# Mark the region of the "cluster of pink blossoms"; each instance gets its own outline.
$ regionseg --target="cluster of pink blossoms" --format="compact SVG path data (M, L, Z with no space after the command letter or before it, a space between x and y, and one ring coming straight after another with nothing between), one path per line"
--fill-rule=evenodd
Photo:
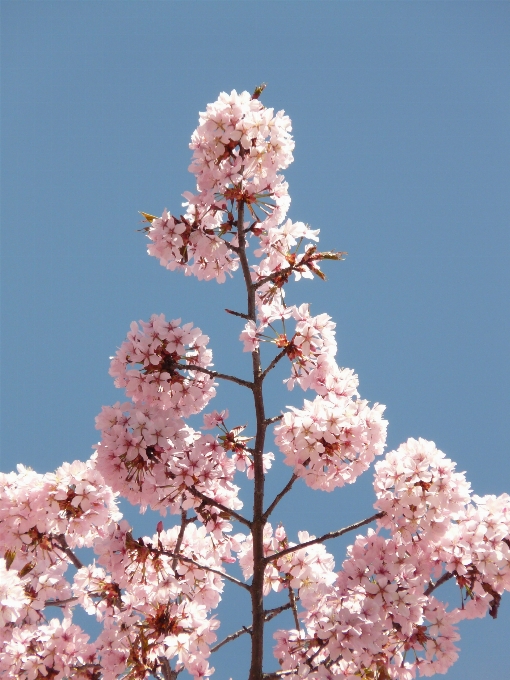
M305 581L291 581L306 611L301 617L302 625L294 630L277 632L275 654L289 677L390 678L410 680L419 672L422 677L444 673L458 657L456 643L459 637L455 624L463 619L483 616L488 612L495 618L503 590L510 590L510 496L473 498L463 473L454 472L455 465L431 442L411 439L376 465L374 485L378 499L374 506L382 511L378 526L390 531L389 539L370 529L367 536L358 536L339 572L317 577L312 575L314 569L323 569L328 560L321 554L320 565L314 565L313 547L299 550L303 560L296 569L294 552L275 561L266 575L267 581L282 587L282 571L300 575L306 565ZM461 592L461 605L451 610L432 595L441 583L454 578ZM267 543L268 554L277 554L284 546L274 540ZM242 558L250 564L247 552Z
M200 125L193 134L190 147L193 151L193 160L189 170L196 176L198 194L186 193L185 214L177 217L171 215L165 210L161 218L150 219L148 233L151 243L148 248L149 254L158 257L162 265L171 270L180 269L201 279L223 282L226 274L236 270L239 264L235 248L238 244L235 234L230 241L223 237L234 230L234 203L241 198L250 209L257 231L276 225L284 218L290 203L287 184L278 173L292 162L294 143L290 134L290 119L281 112L275 113L245 92L239 94L234 90L230 95L222 93L217 102L208 105L206 112L200 114Z
M73 549L93 546L109 525L120 519L115 500L115 495L91 462L76 461L71 464L64 464L52 474L41 475L20 465L17 473L0 474L0 542L4 559L0 560L0 615L4 622L0 630L0 677L35 679L53 673L56 678L66 678L73 672L70 668L85 668L83 675L77 673L72 677L87 678L87 664L95 654L95 648L87 644L88 636L77 626L71 623L71 612L62 622L55 618L46 622L44 610L54 602L66 602L72 598L72 586L65 576L73 557L75 565L79 563L74 556Z
M140 321L141 330L136 322L132 323L130 332L111 363L110 373L115 379L115 386L126 388L126 394L136 403L142 403L164 410L170 410L177 415L186 417L202 410L216 393L213 380L210 375L199 370L212 365L212 352L205 348L209 338L191 324L180 325L181 319L166 322L164 315L153 315L148 323Z
M110 373L130 401L103 407L95 422L102 436L90 461L62 465L55 473L42 475L20 466L17 473L0 474L0 677L27 680L120 680L173 679L182 669L198 680L214 673L209 659L214 650L248 632L254 646L263 638L263 623L288 610L294 618L294 628L275 633L280 674L269 678L325 680L403 680L445 672L457 658L458 621L497 613L503 591L510 590L510 496L474 497L465 478L432 442L410 440L375 464L376 514L356 524L315 539L303 530L294 545L281 525L274 529L268 518L295 481L326 492L355 481L384 450L387 424L383 406L360 399L357 375L336 363L335 325L327 314L311 315L309 305L287 305L284 288L291 279L322 277L321 261L341 259L342 253L317 251L318 230L286 218L291 199L282 172L292 161L293 142L289 117L262 106L259 87L254 94L223 93L201 116L191 142L196 193L185 192L184 214L147 215L148 251L168 269L220 282L241 268L248 294L248 313L232 312L245 321L240 338L253 360L253 382L213 371L207 336L191 324L155 315L147 322L135 323L111 363ZM203 430L216 428L216 435L195 430L184 420L203 411L215 394L218 379L230 380L253 392L257 419L255 436L242 435L247 426L227 427L228 411L205 413ZM219 605L226 580L250 592L255 609L271 590L287 598L280 607L255 613L252 623L216 644L219 620L210 613ZM315 397L266 420L262 396L262 380L281 360L291 362L284 383L317 393ZM257 502L275 454L264 450L265 429L272 424L283 461L294 470L291 479L264 511ZM166 529L160 519L154 535L137 538L116 508L118 494L144 510L180 516L181 523ZM378 527L356 537L340 570L322 543L375 521ZM244 518L235 478L237 471L254 480L254 517ZM77 605L101 624L102 630L94 641L72 620ZM461 605L451 609L436 596L446 581L457 584ZM264 370L259 351L262 341L274 345L275 357ZM262 680L261 653L253 654L251 680ZM227 571L227 565L238 562L246 584ZM97 558L89 564L82 563L82 548L92 548ZM61 618L46 618L50 607L60 608ZM236 521L249 533L232 534Z

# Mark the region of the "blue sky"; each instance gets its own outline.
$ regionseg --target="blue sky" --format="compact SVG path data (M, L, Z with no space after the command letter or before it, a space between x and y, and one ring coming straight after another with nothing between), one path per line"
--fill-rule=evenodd
M459 464L478 494L510 492L510 468L507 429L509 406L509 217L510 3L502 2L187 1L58 1L3 1L2 14L2 471L9 471L20 461L44 473L66 460L87 459L97 436L93 421L101 406L123 398L108 376L109 359L126 335L130 322L158 313L196 323L210 336L217 370L248 372L248 359L237 340L240 324L221 310L240 304L239 277L224 286L202 283L167 272L146 254L137 211L178 210L182 191L194 189L188 144L200 111L223 90L251 90L262 81L269 83L262 101L291 115L296 143L295 162L286 173L292 199L289 216L321 229L321 246L348 251L347 261L327 267L328 281L298 284L289 291L291 302L311 301L313 313L328 312L336 322L340 364L357 370L362 397L386 404L391 449L411 436L431 439ZM369 515L373 501L370 471L354 486L329 495L300 489L282 508L282 518L291 533L303 528L318 534ZM446 676L450 680L500 677L509 662L510 597L506 597L497 620L487 619L462 625L461 658ZM213 659L217 678L244 678L246 648L240 640ZM233 425L251 420L249 404L236 388L221 386L215 408L230 407ZM235 594L227 594L220 632L226 635L244 623ZM304 397L273 382L268 403L274 414ZM153 533L158 518L126 510L138 533ZM277 491L290 475L288 469L276 464L269 490ZM347 542L330 545L339 565Z

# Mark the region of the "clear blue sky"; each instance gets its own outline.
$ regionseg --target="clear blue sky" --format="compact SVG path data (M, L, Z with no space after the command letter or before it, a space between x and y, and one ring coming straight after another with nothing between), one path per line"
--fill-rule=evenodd
M390 448L411 436L431 439L465 470L477 494L510 492L508 429L510 368L509 355L510 6L509 2L173 1L2 2L2 471L22 461L41 472L55 469L63 460L86 459L97 437L93 419L102 406L123 398L108 376L109 357L124 338L131 322L158 313L196 323L210 336L218 370L249 371L237 339L241 324L221 311L240 303L236 285L205 284L167 272L146 254L137 211L178 210L183 190L194 190L188 142L199 112L223 90L250 90L265 80L264 104L285 110L292 118L296 143L295 162L286 173L292 199L290 217L321 229L323 247L349 251L347 261L327 267L328 281L295 286L290 294L294 302L312 301L314 313L327 312L336 320L340 363L358 371L362 397L387 404ZM373 504L370 472L358 484L330 495L298 488L297 507L282 503L282 517L292 534L301 528L317 534L367 516ZM448 680L475 680L502 677L509 667L510 597L505 597L497 621L488 618L462 625L461 659L447 675ZM246 647L239 641L213 660L219 678L243 679ZM230 407L235 425L252 419L240 392L222 387L215 407ZM227 597L228 612L219 611L222 636L245 622L236 593ZM303 393L288 393L275 382L269 402L275 415L288 403L300 404ZM137 533L153 533L158 517L128 512ZM269 487L276 491L290 475L280 464ZM345 544L330 545L340 565Z

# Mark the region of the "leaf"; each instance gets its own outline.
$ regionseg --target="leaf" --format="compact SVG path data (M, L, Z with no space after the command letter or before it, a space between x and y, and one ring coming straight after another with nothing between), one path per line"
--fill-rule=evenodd
M15 558L16 552L16 550L10 549L5 552L4 557L6 564L6 570L9 570Z
M19 577L22 578L32 571L32 570L35 566L35 562L28 562L18 573Z
M237 426L232 429L229 433L233 435L233 436L237 438L237 437L240 433L246 429L247 425L247 424L243 426Z
M151 223L152 223L153 220L157 219L157 217L153 215L140 211L138 212L144 217L146 222Z

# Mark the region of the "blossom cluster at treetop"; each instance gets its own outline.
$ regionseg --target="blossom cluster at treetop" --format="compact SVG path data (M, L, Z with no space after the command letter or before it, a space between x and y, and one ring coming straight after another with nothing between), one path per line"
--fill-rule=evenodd
M251 354L252 378L248 380L215 369L208 336L192 324L159 315L134 323L111 362L110 375L125 395L115 404L103 407L95 422L101 437L90 460L63 464L53 473L39 474L19 464L17 472L0 473L0 677L27 680L143 680L150 677L172 680L183 670L198 680L213 675L214 651L248 633L252 642L250 678L404 680L446 672L458 657L458 621L489 615L496 618L503 592L510 589L510 496L475 496L465 476L431 441L411 439L384 455L387 425L383 406L362 400L355 371L338 365L334 322L324 311L313 317L309 304L287 305L284 287L293 280L323 278L323 262L341 260L344 253L318 250L319 230L287 218L290 200L283 172L294 159L290 118L261 104L262 85L252 93L224 93L201 114L190 144L196 192L186 192L182 215L164 210L160 217L144 212L149 251L165 268L219 283L234 275L246 290L247 309L229 312L239 319L239 350ZM303 482L316 491L338 492L373 467L374 512L353 525L316 537L301 530L293 543L283 526L269 519L282 498ZM208 409L221 381L230 381L253 395L254 415L247 426L230 426L228 412ZM264 407L264 379L280 363L285 367L285 384L308 393L301 405L267 416ZM226 587L245 590L252 602L243 629L225 632L216 613ZM117 507L120 496L139 508L159 512L153 535L137 538ZM264 497L264 481L278 455L290 469L290 478L276 498ZM285 612L292 626L275 632L272 661L264 658L264 624ZM357 531L341 566L327 550L328 540ZM101 624L94 640L72 617L79 608ZM456 607L440 600L441 586L450 580L460 591ZM239 494L244 483L253 491L253 509L243 507ZM271 592L280 593L281 605L268 610L263 599ZM261 342L273 347L273 358L267 366L262 365ZM273 428L275 452L266 449L267 428ZM203 427L195 429L187 420L203 412ZM83 559L83 547L95 553L87 564Z

